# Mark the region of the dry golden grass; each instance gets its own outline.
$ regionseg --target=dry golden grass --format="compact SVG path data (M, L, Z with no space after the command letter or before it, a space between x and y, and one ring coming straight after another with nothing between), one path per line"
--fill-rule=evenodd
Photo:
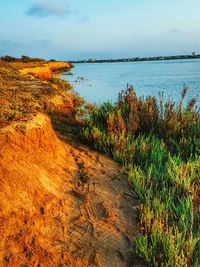
M32 68L36 67L41 66L41 67L45 65L46 62L39 61L37 62L12 62L6 63L10 66L14 68L19 70L21 69L28 68Z
M35 67L33 68L25 68L21 70L20 71L21 74L26 75L31 75L35 77L35 78L47 80L51 78L52 78L53 74L52 70L47 67Z
M44 65L50 68L48 69L52 69L50 70L55 71L63 68L70 69L71 67L71 65L67 62L50 62Z
M52 78L54 72L57 70L70 68L70 64L65 62L37 62L39 63L9 62L9 63L0 61L0 128L11 123L11 122L23 119L31 114L39 112L48 113L58 112L59 113L65 114L69 117L74 117L79 111L80 106L83 104L83 99L77 95L72 90L72 86L66 81L61 80L57 78ZM36 67L30 67L31 65Z
M40 79L47 80L51 79L53 76L53 72L54 72L65 69L70 69L70 64L66 62L49 62L45 64L42 61L41 65L43 66L39 66L39 67L35 65L35 67L31 67L20 69L21 74L26 75L30 74L36 78ZM22 65L24 65L23 63Z
M4 68L9 66L9 63L3 62L5 61L0 61L0 68Z

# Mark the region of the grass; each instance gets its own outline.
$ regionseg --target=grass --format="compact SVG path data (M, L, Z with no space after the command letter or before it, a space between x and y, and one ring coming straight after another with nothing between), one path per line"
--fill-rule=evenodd
M54 85L54 87L58 89L58 88L64 91L68 91L73 89L72 85L68 82L68 81L57 78L52 78L48 81L53 85Z
M47 62L43 61L39 62L35 61L26 62L17 60L10 62L0 61L0 128L4 127L14 121L24 119L35 113L40 112L50 114L57 113L73 118L80 114L84 100L74 92L72 86L66 81L52 77L53 73L64 68L69 68L70 64L63 62ZM46 68L50 73L48 80L45 72ZM22 75L25 74L31 74L34 69L33 78L29 75ZM36 81L35 77L39 78Z
M28 74L34 76L34 77L39 79L48 80L53 78L53 73L58 72L62 72L71 68L70 64L66 62L47 62L49 63L42 64L42 66L24 68L20 70L21 74L26 75Z
M164 103L162 94L158 100L154 97L138 98L132 87L128 87L126 91L119 94L118 101L114 105L108 102L103 104L99 107L94 107L89 113L85 127L81 131L80 135L83 141L108 154L123 165L123 170L128 173L129 183L140 201L139 216L140 234L135 241L136 251L144 260L146 266L166 266L171 267L200 266L200 210L199 206L200 198L200 114L196 107L196 99L192 99L184 108L183 104L188 88L184 87L179 104L174 103L171 99Z

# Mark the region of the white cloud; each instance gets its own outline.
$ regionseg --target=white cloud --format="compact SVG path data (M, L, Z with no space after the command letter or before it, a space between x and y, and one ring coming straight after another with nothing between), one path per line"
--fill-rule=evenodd
M32 6L26 11L27 15L32 16L39 17L58 16L63 16L71 14L73 12L68 4L61 0L61 1L52 0L48 1L47 0L43 0L43 1L36 2L32 4Z

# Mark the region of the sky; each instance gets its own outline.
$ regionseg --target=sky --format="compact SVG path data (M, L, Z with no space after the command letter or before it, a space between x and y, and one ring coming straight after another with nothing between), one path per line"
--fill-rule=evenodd
M95 58L101 59L106 58L140 57L147 56L173 55L182 54L190 54L194 51L200 53L200 0L0 0L0 56L5 55L18 56L25 55L49 59L72 60L76 59Z

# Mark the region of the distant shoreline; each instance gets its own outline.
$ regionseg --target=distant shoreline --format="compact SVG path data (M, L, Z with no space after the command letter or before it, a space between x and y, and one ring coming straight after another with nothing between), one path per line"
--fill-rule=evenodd
M69 62L74 64L81 63L109 63L126 62L136 62L153 61L159 61L176 60L193 59L199 59L200 57L199 53L198 55L187 55L169 56L149 57L139 57L131 58L113 59L104 59L100 60L96 59L80 60L70 61Z

